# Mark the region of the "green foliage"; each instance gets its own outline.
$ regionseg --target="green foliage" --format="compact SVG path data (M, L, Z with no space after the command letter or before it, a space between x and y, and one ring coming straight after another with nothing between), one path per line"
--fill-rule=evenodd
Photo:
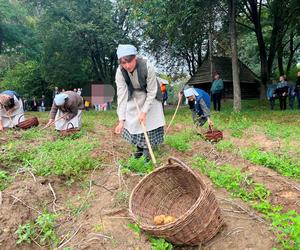
M233 142L225 140L223 140L219 141L216 145L216 149L219 151L228 151L232 152L235 148L234 144L233 143Z
M292 177L296 179L300 179L300 166L299 166L292 162L289 156L285 155L281 155L275 154L271 152L264 152L254 147L246 150L243 150L242 153L243 157L247 159L256 164L260 164L266 167L273 169L282 174L285 176Z
M102 112L101 117L99 120L99 123L105 126L110 128L114 126L115 125L117 120L118 120L117 115L115 111L105 111L107 112Z
M0 170L0 191L3 191L8 185L12 180L12 177L5 171Z
M276 213L269 214L270 219L271 217L273 229L277 237L277 241L281 244L283 249L300 249L300 215L296 212L292 210L282 214Z
M32 95L41 96L41 93L47 90L45 83L42 78L41 73L40 66L38 62L34 61L28 61L24 63L19 63L12 69L7 71L2 82L0 84L0 89L4 90L7 89L12 89L18 92L21 96L26 94L27 96Z
M128 226L136 235L140 235L141 233L141 229L137 224L133 223L129 223Z
M147 162L144 157L143 155L142 157L137 159L133 157L130 157L127 161L121 161L120 163L122 167L122 171L125 173L129 171L131 171L142 175L144 174L151 173L149 172L153 171L154 167L151 161Z
M79 144L77 141L64 139L66 140L58 140L54 142L47 142L39 147L39 148L31 151L31 153L26 162L38 175L55 175L73 177L71 176L78 177L86 170L94 168L99 164L98 160L91 157L91 153L95 144L87 141L81 141Z
M22 132L22 139L27 140L35 139L39 138L43 136L43 132L38 128L33 128L26 130Z
M293 138L293 140L298 140L298 136L300 132L300 128L296 126L287 124L283 124L279 122L271 120L272 121L266 121L261 124L264 128L266 134L271 137L274 138L284 138L288 139Z
M150 238L151 248L153 250L171 250L173 249L173 245L165 240L166 239L160 238L151 238L153 237Z
M294 211L289 211L286 213L281 213L282 207L272 205L268 200L270 193L263 185L255 183L252 179L249 179L248 173L241 173L239 169L234 168L228 165L217 166L217 165L201 157L198 157L195 162L194 166L210 177L210 178L215 185L219 187L223 187L234 196L238 197L251 204L252 207L258 211L264 214L266 218L270 220L272 224L272 229L275 233L277 237L277 241L281 244L283 249L298 249L300 245L300 215Z
M200 170L211 178L216 186L226 188L233 196L238 197L248 202L248 201L265 200L269 197L270 193L263 185L255 183L253 181L249 175L245 173L242 173L240 169L233 167L227 164L218 166L213 163L208 161L201 157L198 157L195 166L200 169Z
M13 140L2 146L1 147L2 152L0 155L0 162L2 162L5 167L12 170L16 169L21 163L25 162L28 157L30 157L31 153L30 154L31 149L30 149L20 141L17 141Z
M27 223L27 224L19 226L17 231L16 232L17 236L18 234L18 239L17 244L19 244L23 242L30 243L32 242L32 238L34 238L35 233L34 224L32 223Z
M218 125L218 128L223 129L230 129L231 131L231 135L234 137L241 138L243 135L245 129L249 128L252 124L252 120L246 115L242 113L233 112L231 113L227 113L216 116L217 121Z
M190 129L186 129L180 133L178 133L171 135L167 135L165 141L165 143L174 148L180 151L184 152L190 149L191 149L191 142L201 137L197 136L194 131Z
M24 225L20 225L16 233L18 235L18 239L17 244L21 244L23 242L31 243L33 239L34 240L38 241L41 245L50 245L53 247L57 246L59 242L59 238L55 230L55 220L57 219L57 215L46 213L42 213L44 214L39 215L35 221L36 222L31 222Z

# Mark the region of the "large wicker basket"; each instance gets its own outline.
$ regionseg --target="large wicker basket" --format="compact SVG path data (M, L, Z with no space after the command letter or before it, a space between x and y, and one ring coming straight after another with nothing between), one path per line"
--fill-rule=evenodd
M39 121L38 121L37 117L34 117L30 118L18 123L16 126L17 127L25 130L39 125Z
M212 190L202 181L201 177L182 162L175 158L170 157L167 165L159 168L143 178L134 189L131 194L129 204L129 211L131 216L138 225L145 231L156 237L162 237L174 244L179 245L198 245L207 241L214 237L218 232L224 223L218 203ZM155 226L153 220L154 217L161 214L173 216L177 219L173 222L165 225Z

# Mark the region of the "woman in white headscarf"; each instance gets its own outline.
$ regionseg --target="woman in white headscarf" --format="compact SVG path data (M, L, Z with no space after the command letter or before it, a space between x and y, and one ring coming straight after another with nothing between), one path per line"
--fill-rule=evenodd
M120 134L122 133L123 138L136 147L135 157L138 158L144 155L147 161L149 159L149 150L146 143L141 124L145 125L151 146L155 146L164 142L164 128L165 122L162 105L162 95L158 81L157 82L154 66L144 59L136 56L137 54L137 49L132 45L118 45L117 54L119 61L119 66L116 73L116 79L118 102L118 107L117 111L119 120L119 123L115 129L115 133ZM141 111L139 114L135 104L136 101Z
M0 131L1 131L5 128L11 128L15 126L20 122L24 121L24 113L23 104L21 99L17 93L14 91L8 90L1 93L0 94Z
M209 126L211 127L213 126L213 122L210 118L210 97L207 92L198 88L188 87L184 89L183 93L188 100L188 102L189 106L192 111L193 120L196 125L201 127L202 126L206 123L207 120Z
M56 95L54 99L52 107L50 113L50 118L46 126L47 127L55 121L56 130L65 130L71 128L75 128L80 129L82 123L81 122L82 111L84 107L82 97L76 93L72 91L66 91ZM62 118L63 115L63 120Z

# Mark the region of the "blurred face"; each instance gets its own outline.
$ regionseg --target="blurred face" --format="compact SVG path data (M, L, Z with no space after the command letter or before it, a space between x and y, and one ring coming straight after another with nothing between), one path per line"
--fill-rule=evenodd
M137 60L135 55L131 56L122 57L120 60L120 64L125 70L129 72L133 72L136 67Z
M300 70L297 74L298 77L300 77Z
M280 76L279 80L282 81L284 81L284 76Z
M187 96L188 101L195 101L196 97L195 99L195 95L193 95L188 97Z
M218 80L219 78L219 74L216 74L214 77L215 80Z

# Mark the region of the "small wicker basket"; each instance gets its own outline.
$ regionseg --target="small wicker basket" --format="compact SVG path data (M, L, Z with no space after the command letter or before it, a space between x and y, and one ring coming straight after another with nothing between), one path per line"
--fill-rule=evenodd
M179 245L198 245L206 242L216 235L224 223L218 203L212 189L203 182L199 174L193 171L177 158L170 157L167 165L159 168L143 178L134 189L131 194L129 202L129 212L134 221L146 232L157 237L162 237L174 244ZM155 225L153 221L154 217L162 214L169 215L175 217L175 221L165 225Z
M63 137L67 137L79 132L80 131L79 129L74 127L74 126L70 121L67 126L67 129L63 130L60 131L60 136ZM70 125L73 127L69 128L69 126Z
M206 140L213 142L217 142L223 139L223 135L222 131L218 130L209 130L205 133L204 134L205 141Z

